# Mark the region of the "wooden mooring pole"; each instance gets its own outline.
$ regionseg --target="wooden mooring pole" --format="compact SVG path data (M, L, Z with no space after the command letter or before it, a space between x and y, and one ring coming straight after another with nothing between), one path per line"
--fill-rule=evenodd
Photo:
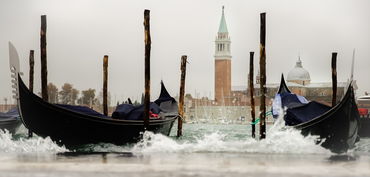
M179 105L178 110L180 117L178 120L178 126L177 137L183 136L182 135L182 126L184 118L184 102L185 88L185 84L186 70L187 56L185 55L184 54L181 58L181 65L180 69L181 71L180 88Z
M34 78L34 50L30 50L29 59L29 70L30 68L29 73L29 89L32 93L33 92ZM29 138L33 137L33 135L32 131L28 129L28 136Z
M250 57L249 74L249 89L250 97L251 109L252 125L251 123L252 129L252 137L255 138L255 109L254 92L254 52L250 52Z
M29 59L29 68L30 66L29 70L30 68L29 73L29 89L32 93L33 92L34 76L34 50L30 50Z
M46 36L47 24L46 15L42 15L41 18L41 27L40 36L41 58L41 84L42 94L42 98L44 101L48 101L48 96L47 85L48 83L47 78L47 52L46 47L47 43L46 40Z
M336 69L337 65L336 62L337 64L337 54L338 53L334 52L332 54L331 62L332 78L332 92L333 90L332 97L332 106L333 108L336 104L337 90L337 73Z
M108 55L105 55L103 59L103 112L106 117L108 114Z
M150 26L150 10L147 10L147 8L144 12L144 20L145 40L145 86L144 105L144 128L146 131L149 126L149 122L150 100L150 57L151 45Z
M260 80L260 128L260 139L262 139L266 138L266 119L265 121L266 113L266 107L265 103L266 91L266 53L265 49L266 29L266 13L261 13L260 16L260 24L261 22L260 31Z

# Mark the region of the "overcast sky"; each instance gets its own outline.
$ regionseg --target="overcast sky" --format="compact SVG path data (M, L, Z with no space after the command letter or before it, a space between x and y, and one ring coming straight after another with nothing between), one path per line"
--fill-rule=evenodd
M143 13L144 9L151 9L151 32L152 40L151 71L152 98L157 98L162 78L172 95L177 95L179 88L181 55L188 55L189 63L187 69L186 92L192 94L196 92L201 96L213 96L214 88L214 41L219 25L223 4L225 8L225 15L231 41L232 63L232 86L247 85L247 78L250 51L256 51L255 61L258 65L259 43L259 13L267 12L267 31L266 44L267 66L267 83L278 83L281 73L287 74L294 66L299 53L304 66L310 73L312 82L331 82L330 60L331 62L331 52L338 52L338 81L346 81L350 74L352 51L356 47L355 77L359 87L359 94L370 90L370 0L364 0L65 0L61 1L51 0L0 0L0 103L4 103L4 97L10 97L11 89L8 56L8 41L12 41L16 47L21 59L21 68L24 73L23 79L28 83L28 60L29 50L35 50L35 83L36 91L40 91L40 15L47 14L47 23L48 81L55 84L60 88L66 81L79 90L94 88L99 92L102 87L102 63L104 55L109 55L109 89L113 101L130 98L139 99L144 88L144 44Z

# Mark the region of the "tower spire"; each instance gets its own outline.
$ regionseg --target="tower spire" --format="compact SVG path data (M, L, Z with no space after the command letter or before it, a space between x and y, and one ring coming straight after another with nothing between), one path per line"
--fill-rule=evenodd
M224 6L222 6L222 14L218 32L216 38L215 43L216 47L215 54L215 59L231 59L230 43L231 43L227 27L226 23L224 10Z
M219 28L218 33L228 33L228 31L225 18L224 11L224 6L222 6L222 14Z

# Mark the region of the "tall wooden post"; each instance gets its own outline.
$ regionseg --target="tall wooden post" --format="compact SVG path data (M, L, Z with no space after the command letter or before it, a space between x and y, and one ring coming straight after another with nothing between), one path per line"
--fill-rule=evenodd
M145 130L148 128L149 124L149 120L150 102L150 57L151 45L150 26L150 10L147 10L147 8L144 12L144 20L145 40L145 87L144 106L144 128Z
M260 95L261 93L260 100L260 139L264 139L266 136L266 119L265 121L266 113L266 107L265 103L266 91L266 53L265 49L266 29L266 13L261 13L260 16L260 24L261 22L260 31Z
M249 89L250 97L251 109L252 125L251 123L252 129L252 137L255 138L255 109L254 92L254 52L250 52L250 57L249 74Z
M335 106L336 105L337 89L337 73L336 69L337 65L336 67L337 63L336 65L337 59L337 54L338 53L334 52L332 54L331 64L332 74L332 92L333 90L332 97L332 106Z
M103 112L106 117L108 114L108 106L107 102L108 98L108 55L105 55L103 61Z
M32 93L33 92L34 78L34 50L30 50L29 59L29 64L30 68L29 75L29 89ZM29 138L33 137L33 135L32 131L28 129L28 136Z
M180 88L179 105L178 110L180 117L178 120L178 126L177 137L183 136L182 135L182 125L184 117L184 102L185 88L185 84L186 70L187 56L185 55L184 54L181 58L181 65L180 69L181 71Z
M29 75L29 89L32 93L33 92L34 76L34 50L30 50L29 59L29 68L30 66Z
M47 53L46 44L47 46L46 37L47 23L46 19L46 15L42 15L41 18L41 27L40 36L41 58L41 81L42 97L44 101L48 101L47 80Z

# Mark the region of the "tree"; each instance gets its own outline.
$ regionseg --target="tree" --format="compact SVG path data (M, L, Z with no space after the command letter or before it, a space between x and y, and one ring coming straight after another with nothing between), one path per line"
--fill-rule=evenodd
M51 103L58 103L58 89L53 83L49 83L47 86L49 98L48 102L49 101Z
M68 83L66 83L62 86L62 90L59 92L60 98L60 102L63 104L75 104L76 101L78 96L79 92L77 89L73 88L73 85Z
M82 91L81 104L90 105L90 104L94 104L96 102L95 95L95 89L88 88L90 89L84 90Z
M72 104L76 104L77 98L78 100L79 91L77 89L73 88L72 91L72 95L71 93L72 97L72 101L71 99Z

